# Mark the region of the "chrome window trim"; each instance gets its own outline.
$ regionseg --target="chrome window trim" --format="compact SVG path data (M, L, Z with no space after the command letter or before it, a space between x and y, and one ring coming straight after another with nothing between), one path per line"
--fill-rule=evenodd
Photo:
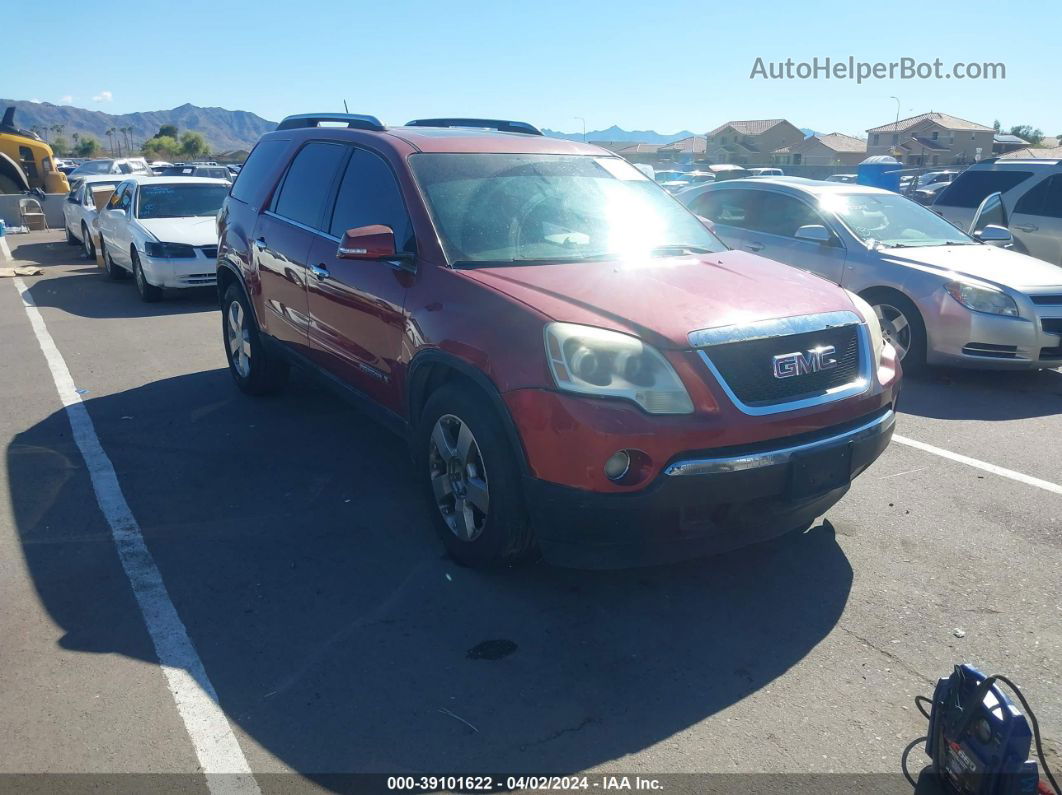
M270 210L265 210L262 214L284 222L314 234L339 243L340 239L326 232L278 214Z
M889 432L895 424L895 412L891 408L882 415L854 429L821 439L765 451L729 456L696 458L676 461L663 469L666 476L692 476L727 473L752 470L775 465L788 463L795 454L859 441Z
M869 390L876 360L871 349L870 336L866 326L854 312L844 311L791 317L737 326L730 326L691 332L689 336L692 343L696 334L700 342L707 337L715 340L710 345L788 336L856 324L861 352L861 366L857 377L853 381L799 399L761 405L748 404L737 396L703 348L697 351L700 357L730 400L742 413L752 416L762 416L803 409L842 400L864 393Z

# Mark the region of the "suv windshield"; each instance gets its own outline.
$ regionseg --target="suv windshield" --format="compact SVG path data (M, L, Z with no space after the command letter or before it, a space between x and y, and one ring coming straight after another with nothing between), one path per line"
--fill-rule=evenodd
M903 247L975 244L974 240L950 223L929 210L904 197L893 194L852 194L826 194L820 198L820 206L825 210L832 212L864 243L877 243L887 247Z
M204 216L212 216L217 214L228 192L228 187L224 185L204 184L187 184L185 185L145 185L141 187L138 203L138 218L144 219Z
M464 265L573 261L592 259L681 254L686 251L719 252L727 249L701 222L640 171L621 158L565 155L420 153L408 159L424 194L450 261Z

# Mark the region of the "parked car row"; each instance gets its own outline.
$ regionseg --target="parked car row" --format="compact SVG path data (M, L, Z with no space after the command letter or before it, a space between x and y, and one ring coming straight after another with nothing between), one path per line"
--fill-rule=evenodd
M191 177L128 176L98 214L99 247L112 278L133 274L143 300L158 300L164 288L215 283L222 309L222 343L236 387L254 396L282 389L291 364L315 373L407 439L435 525L451 557L470 567L509 564L537 550L554 562L583 566L647 564L736 547L806 527L844 495L852 479L872 464L891 440L901 369L937 362L1013 368L1055 366L1062 361L1062 270L997 245L1010 239L993 196L980 207L977 235L968 234L903 195L846 183L715 170L670 198L667 172L650 175L603 148L545 137L529 124L504 120L432 119L386 128L371 115L309 114L287 118L257 144L235 182Z
M132 275L142 300L150 302L161 300L164 289L212 286L216 279L217 234L216 219L231 183L226 180L195 177L162 177L139 175L119 181L102 177L86 178L76 191L72 191L65 206L67 241L72 244L81 244L86 255L94 259L98 248L106 274L116 281ZM99 210L93 195L102 188L113 192Z

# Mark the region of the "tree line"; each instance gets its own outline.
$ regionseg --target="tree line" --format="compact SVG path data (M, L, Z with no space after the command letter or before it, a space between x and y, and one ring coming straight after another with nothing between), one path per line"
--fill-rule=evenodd
M63 136L65 125L56 124L49 126L34 126L30 130L47 141L49 132L56 136L50 143L56 156L87 158L99 157L107 151L113 156L118 157L139 154L151 159L200 158L209 154L209 146L201 133L189 131L180 134L176 125L168 124L161 126L156 134L145 141L137 149L133 136L134 128L130 126L109 128L105 133L109 145L106 149L94 136L72 133L72 143Z

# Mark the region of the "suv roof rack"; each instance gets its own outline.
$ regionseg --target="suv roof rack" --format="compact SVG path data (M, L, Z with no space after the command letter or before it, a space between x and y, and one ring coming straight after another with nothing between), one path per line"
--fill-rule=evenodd
M492 129L501 132L505 132L535 135L544 135L539 129L526 122L510 120L475 118L430 118L412 120L405 126L416 127L459 127Z
M322 126L322 122L346 123L347 128L380 131L385 129L380 120L371 115L340 113L306 113L286 116L277 126L276 130L282 130Z

